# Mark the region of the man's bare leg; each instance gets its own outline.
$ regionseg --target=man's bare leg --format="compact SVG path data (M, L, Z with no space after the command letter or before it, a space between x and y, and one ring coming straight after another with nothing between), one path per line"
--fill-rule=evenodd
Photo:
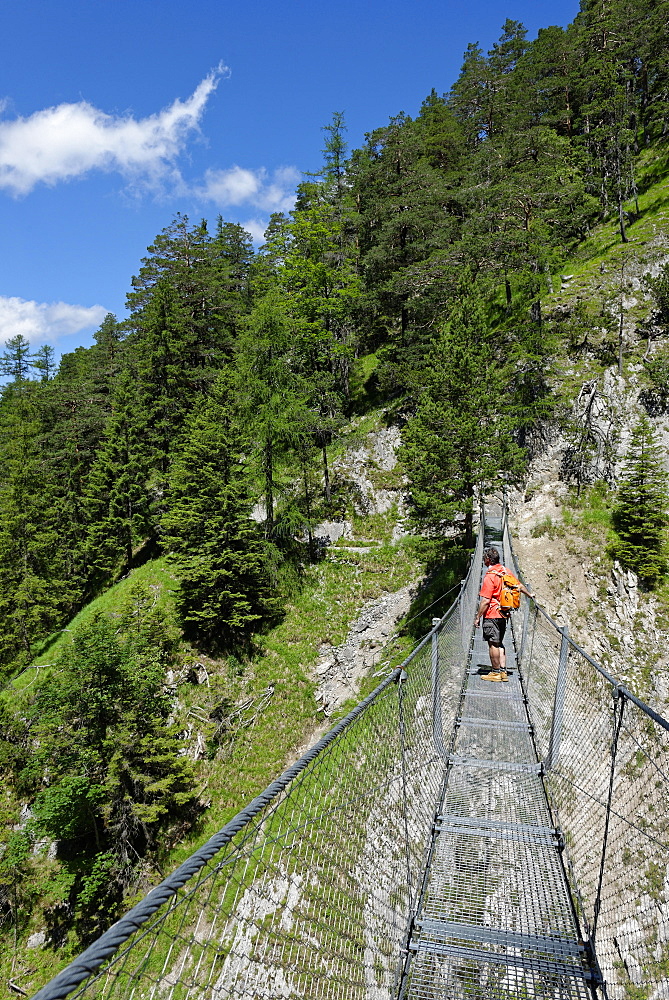
M492 672L506 674L506 662L505 647L489 644L489 654L492 668Z

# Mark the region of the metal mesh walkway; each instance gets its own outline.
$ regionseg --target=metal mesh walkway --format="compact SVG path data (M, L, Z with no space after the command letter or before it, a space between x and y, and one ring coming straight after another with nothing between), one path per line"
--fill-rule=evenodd
M488 647L478 630L473 640L448 760L448 774L442 803L434 825L431 855L421 901L409 945L412 955L403 995L411 1000L450 998L591 998L591 974L579 933L561 855L563 838L553 825L517 665L512 635L506 637L508 682L491 682L482 678L490 669ZM503 544L494 543L505 563Z

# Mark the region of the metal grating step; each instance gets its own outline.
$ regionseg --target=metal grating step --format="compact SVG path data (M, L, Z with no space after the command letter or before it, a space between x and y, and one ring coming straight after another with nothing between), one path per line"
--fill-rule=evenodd
M543 764L539 763L524 763L500 760L500 761L455 755L449 755L447 762L450 765L458 765L468 767L497 770L506 771L514 771L535 774L539 774L543 773Z
M455 722L463 725L467 725L497 728L515 729L529 733L532 731L532 727L528 722L512 721L508 721L493 719L479 718L464 716L457 717Z
M421 938L416 942L411 943L411 949L419 953L455 958L468 963L478 963L483 965L498 964L524 969L537 974L544 981L536 986L548 986L544 977L559 977L567 982L554 984L561 987L560 997L581 997L591 998L591 992L563 993L562 988L570 986L569 980L585 984L595 981L591 971L578 965L547 959L540 955L520 954L516 951L500 953L479 948L438 941L425 940ZM543 997L547 995L542 991L541 993L520 993L515 995ZM411 993L415 996L420 994Z
M555 835L541 835L543 834L530 835L526 834L520 837L511 831L505 830L500 830L493 833L490 829L483 827L478 828L462 827L455 824L450 824L446 827L437 827L438 831L446 830L450 833L469 836L486 837L490 837L494 835L496 839L516 841L521 840L531 843L541 844L558 848L561 846L561 840Z
M495 723L500 722L519 722L528 725L527 715L524 704L520 699L508 698L496 698L490 697L491 691L488 695L469 692L464 699L464 703L461 708L461 713L463 717L477 718Z
M517 721L527 721L527 715L520 688L516 688L509 683L484 681L480 685L475 681L468 689L461 712L462 715L494 718L491 712L500 712L501 719L509 716L505 713L504 706L510 703L515 707L513 718ZM491 706L484 711L474 710L477 698L486 699L492 699ZM487 704L484 700L479 704ZM498 703L501 707L497 708Z
M465 924L474 928L492 925L512 932L575 942L577 935L564 878L559 851L555 842L542 842L534 837L499 837L499 830L485 830L485 823L482 832L472 836L472 828L444 827L437 836L432 864L432 876L419 917Z
M482 761L491 766L495 766L498 762L531 767L534 774L537 765L536 753L528 727L521 729L513 727L498 727L487 722L480 726L470 724L459 727L456 744L453 749L453 753L462 759Z
M451 815L437 816L436 826L439 831L446 830L450 832L476 835L529 842L533 842L560 848L563 842L562 834L557 829L547 826L537 826L533 825Z
M571 969L576 964L580 964L585 952L578 942L574 941L517 932L489 926L474 926L463 923L426 918L417 920L416 925L423 933L439 940L455 939L459 941L469 941L501 947L505 949L526 949L565 962L571 959Z
M499 772L469 768L455 768L451 771L447 793L442 811L445 814L499 821L544 826L551 826L551 820L542 786L536 775L519 772Z

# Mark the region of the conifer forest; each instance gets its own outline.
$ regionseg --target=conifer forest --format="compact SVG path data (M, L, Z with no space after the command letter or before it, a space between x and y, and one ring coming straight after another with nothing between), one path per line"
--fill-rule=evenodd
M492 484L520 488L551 432L568 440L563 479L577 498L592 490L589 460L597 444L573 411L578 371L623 373L635 362L647 407L630 442L625 469L598 489L610 492L609 552L636 573L647 591L666 586L667 482L652 419L669 411L669 263L661 262L645 286L652 303L652 329L637 344L622 336L622 280L605 303L593 294L557 310L550 303L588 241L605 239L612 253L634 247L669 165L669 2L662 0L581 0L580 12L569 28L545 27L532 42L520 21L507 20L490 52L470 44L458 79L445 94L436 82L414 118L401 112L385 123L372 123L361 148L349 148L345 115L335 111L323 128L323 160L299 186L294 211L273 216L260 250L241 226L223 219L168 218L128 280L127 320L107 315L90 348L78 348L55 364L53 350L14 336L2 348L0 415L0 762L3 781L0 868L0 937L5 981L38 961L54 971L108 926L212 829L258 792L263 781L244 761L255 730L242 728L237 750L229 720L246 710L239 692L261 697L255 659L328 557L315 527L348 516L356 489L335 465L343 434L372 412L401 430L400 463L411 539L395 558L433 567L464 557L473 537L478 497ZM314 724L307 679L293 675L298 716L285 713L263 739L276 745L269 778ZM183 693L203 669L208 703L200 710ZM234 793L221 785L221 751L238 775ZM24 941L44 929L46 947L25 957ZM138 569L168 582L169 601ZM193 733L204 741L201 755L183 751Z

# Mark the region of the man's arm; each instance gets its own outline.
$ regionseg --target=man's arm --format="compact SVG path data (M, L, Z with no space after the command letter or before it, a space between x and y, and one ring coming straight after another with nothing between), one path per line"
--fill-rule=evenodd
M520 583L520 584L519 588L521 592L530 598L534 599L535 595L528 590L523 583Z
M490 603L490 598L481 597L480 602L476 616L474 622L474 627L478 627L480 619L485 613Z

